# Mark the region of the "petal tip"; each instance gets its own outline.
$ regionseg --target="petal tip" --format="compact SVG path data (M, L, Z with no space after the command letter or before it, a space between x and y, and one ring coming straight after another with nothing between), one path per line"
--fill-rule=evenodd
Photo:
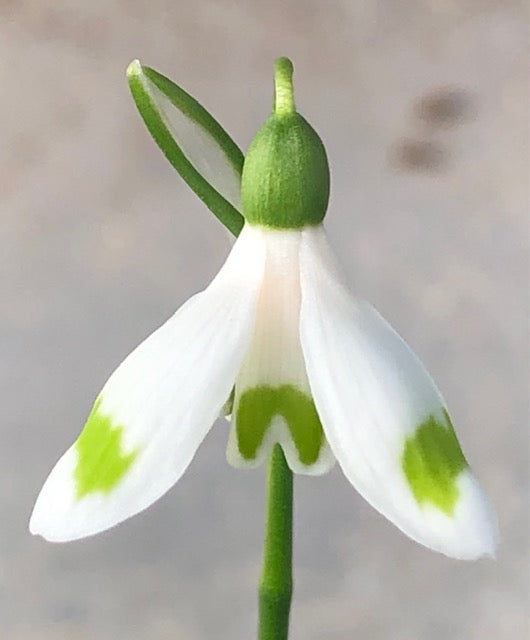
M490 533L489 538L484 545L483 551L480 557L487 559L493 560L497 560L497 554L498 548L500 544L500 537L497 520L494 514L491 512L492 521Z
M45 540L50 541L43 529L39 520L35 515L35 509L31 516L28 527L30 534L34 536L43 538Z
M464 498L463 507L457 519L458 523L453 543L457 553L447 554L463 560L477 560L481 558L488 558L495 559L499 541L499 529L496 515L490 503L475 477L469 472L463 476L460 484Z

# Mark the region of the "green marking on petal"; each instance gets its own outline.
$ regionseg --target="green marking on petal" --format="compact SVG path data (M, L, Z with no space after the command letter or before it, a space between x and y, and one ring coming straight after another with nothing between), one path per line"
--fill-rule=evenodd
M402 466L415 497L419 505L429 502L433 504L448 515L452 516L459 496L459 492L456 482L459 475L468 465L460 447L452 424L448 414L444 411L445 423L432 416L428 417L418 428L414 436L407 438L402 459Z
M284 385L277 387L262 385L245 391L239 400L237 408L236 427L239 451L245 459L254 459L273 417L279 415L285 419L298 452L300 461L304 464L309 466L317 461L322 446L324 442L324 435L321 423L312 398L292 385Z
M78 462L74 474L77 487L77 498L81 499L87 495L94 492L110 493L127 472L137 456L138 450L132 452L128 454L123 454L122 437L123 427L114 424L111 416L100 413L101 399L98 398L83 430L75 445L78 453Z

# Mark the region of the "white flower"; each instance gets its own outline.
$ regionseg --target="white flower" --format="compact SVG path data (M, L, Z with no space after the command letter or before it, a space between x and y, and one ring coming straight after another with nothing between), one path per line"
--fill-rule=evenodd
M349 481L369 503L415 541L450 556L467 559L494 553L497 536L495 518L460 449L442 397L417 357L383 318L370 305L351 294L334 259L322 225L327 198L321 215L317 206L310 216L277 213L285 193L256 194L256 165L263 165L263 152L278 154L268 122L265 139L260 133L248 153L243 174L243 208L247 221L222 269L208 287L188 300L175 314L127 357L103 387L81 436L57 463L40 493L30 523L31 531L53 541L72 540L100 532L145 509L162 495L181 477L208 431L229 402L232 416L227 455L232 465L247 468L261 464L279 442L293 472L321 475L337 461ZM294 108L283 114L277 105L275 116L284 130ZM307 161L320 171L326 163L317 152ZM266 217L271 203L275 203L273 225ZM282 166L275 173L284 176L291 168ZM303 202L302 213L312 206Z

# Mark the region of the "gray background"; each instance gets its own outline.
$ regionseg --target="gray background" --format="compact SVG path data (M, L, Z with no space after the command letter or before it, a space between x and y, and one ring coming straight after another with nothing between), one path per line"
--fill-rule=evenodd
M181 482L151 509L114 530L85 541L55 547L27 534L27 522L36 493L56 458L76 436L103 381L123 356L216 272L230 246L220 225L179 179L151 141L130 99L123 72L135 56L171 76L207 105L245 149L271 106L272 60L283 53L294 58L299 107L325 140L334 174L327 229L352 282L392 322L420 354L447 397L464 447L498 512L503 537L497 560L463 564L434 554L409 541L364 503L336 469L324 478L296 480L296 586L291 638L308 640L517 639L527 637L527 308L526 247L527 170L526 3L509 0L316 1L140 0L91 1L3 0L0 4L0 375L2 412L0 450L0 637L7 640L244 639L255 637L255 590L260 566L265 474L236 472L223 460L228 427L217 424Z

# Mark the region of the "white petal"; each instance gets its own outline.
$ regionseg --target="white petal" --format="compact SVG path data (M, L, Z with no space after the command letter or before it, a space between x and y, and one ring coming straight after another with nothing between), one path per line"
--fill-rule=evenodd
M334 458L323 435L321 425L312 399L301 348L299 332L300 302L299 250L301 235L300 230L274 230L257 227L256 232L261 234L266 253L264 277L259 299L253 339L236 382L230 437L227 452L228 461L238 468L256 468L267 458L276 442L281 444L290 467L294 472L312 475L324 473L334 464Z
M88 477L80 477L81 451L78 440L61 458L49 476L37 500L30 523L30 531L52 541L67 541L90 535L109 528L144 509L160 497L180 478L229 396L252 335L257 299L263 274L264 254L253 230L245 227L224 266L208 288L190 299L162 326L133 351L111 376L99 396L97 405L110 430L90 455Z
M450 429L443 399L421 363L406 344L379 314L366 302L354 299L342 282L322 228L304 229L300 253L302 297L301 318L301 340L311 389L330 445L346 476L368 502L416 541L452 557L471 559L487 554L493 555L496 544L497 530L495 518L485 497L467 465L451 476L451 470L436 438L420 451L420 464L424 462L423 454L441 456L440 465L450 478L451 491L444 496L444 482L437 486L437 477L425 476L447 501L447 506L418 493L418 484L414 491L405 471L405 448L417 442L418 428L434 426L442 431L443 441L450 440Z

